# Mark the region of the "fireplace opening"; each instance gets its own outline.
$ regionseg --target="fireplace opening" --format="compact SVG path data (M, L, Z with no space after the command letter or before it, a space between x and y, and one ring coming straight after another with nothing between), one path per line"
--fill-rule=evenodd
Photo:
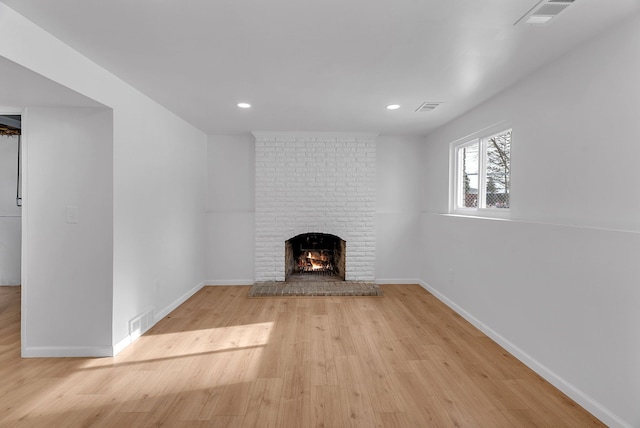
M345 280L345 254L346 242L338 237L333 235L320 233L305 233L292 238L285 242L285 281L298 280Z

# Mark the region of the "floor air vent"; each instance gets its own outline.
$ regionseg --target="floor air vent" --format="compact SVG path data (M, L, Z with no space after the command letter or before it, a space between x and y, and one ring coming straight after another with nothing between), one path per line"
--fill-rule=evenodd
M131 340L135 340L143 334L152 327L153 323L153 309L143 313L134 318L129 321L129 332Z

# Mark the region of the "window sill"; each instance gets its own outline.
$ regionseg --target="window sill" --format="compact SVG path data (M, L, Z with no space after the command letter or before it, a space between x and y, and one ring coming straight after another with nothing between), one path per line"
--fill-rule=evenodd
M483 209L477 210L455 210L449 213L448 215L463 217L469 217L490 219L509 220L510 218L510 210L499 210Z

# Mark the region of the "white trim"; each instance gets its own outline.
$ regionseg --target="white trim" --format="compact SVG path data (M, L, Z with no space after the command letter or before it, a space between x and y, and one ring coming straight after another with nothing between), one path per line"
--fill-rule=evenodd
M138 332L134 338L130 333L113 345L110 351L113 356L117 355L141 336L145 334L149 329L155 325L162 319L168 315L192 296L205 286L204 280L185 293L173 302L157 313L154 313L153 324L143 331Z
M599 419L607 425L611 427L632 428L631 424L621 419L605 407L576 387L561 377L488 326L424 281L420 281L417 283L469 322L523 363Z
M453 210L448 214L463 217L476 217L492 219L510 219L510 209L473 208L458 208Z
M240 280L205 280L205 286L239 286L252 285L256 282L252 279L244 279Z
M49 358L74 357L112 357L112 348L107 346L98 346L94 347L80 346L69 346L65 347L51 346L52 347L45 346L41 347L23 347L22 354L22 358L40 358L44 357Z
M154 314L154 325L163 318L168 315L179 306L204 287L205 283L202 281L190 290L188 291L166 307L157 313Z
M417 284L421 281L417 279L392 279L384 278L382 279L377 279L376 278L375 283L380 285L389 284L410 285Z
M21 197L22 195L21 220L21 334L21 356L26 357L31 350L26 347L28 326L27 325L28 313L27 306L29 291L28 247L29 217L29 170L28 163L29 157L28 153L29 149L28 134L28 109L24 108L21 113Z
M484 216L471 216L453 213L443 213L426 211L422 211L419 215L428 215L461 218L468 218L480 220L499 221L524 224L541 225L552 227L562 227L576 229L600 231L604 232L640 234L640 230L616 228L604 227L585 225L563 223L531 219L524 219L504 218Z
M116 356L117 355L123 350L129 346L133 341L131 335L127 335L121 340L114 345L113 344L112 351L112 356Z

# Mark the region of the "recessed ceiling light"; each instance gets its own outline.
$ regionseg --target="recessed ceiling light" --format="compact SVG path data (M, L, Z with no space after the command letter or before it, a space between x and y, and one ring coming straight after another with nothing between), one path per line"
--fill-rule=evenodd
M247 109L251 107L251 104L243 102L241 102L236 105L240 108Z
M400 108L400 105L396 104L391 104L386 106L386 108L389 110L395 110Z

